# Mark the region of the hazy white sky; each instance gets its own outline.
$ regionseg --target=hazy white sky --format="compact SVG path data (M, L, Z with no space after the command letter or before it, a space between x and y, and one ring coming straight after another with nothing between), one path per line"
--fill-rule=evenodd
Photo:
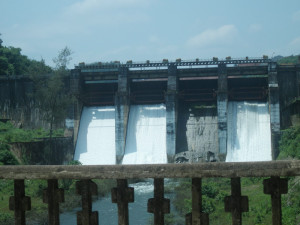
M124 63L128 60L139 61L149 60L158 62L164 58L171 60L178 58L187 59L208 59L214 56L221 58L228 56L235 58L244 57L259 57L265 54L270 55L288 55L300 53L300 0L216 0L212 1L194 0L58 0L46 1L42 0L0 0L0 31L4 46L20 47L23 53L30 58L39 60L44 57L47 64L52 65L52 60L57 54L59 50L67 46L73 51L73 59L69 68L80 62L90 63L100 61L111 61L118 60Z

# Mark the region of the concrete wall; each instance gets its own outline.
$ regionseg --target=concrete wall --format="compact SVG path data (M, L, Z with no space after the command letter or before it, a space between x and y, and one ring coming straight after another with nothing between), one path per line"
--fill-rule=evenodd
M300 71L290 70L279 70L277 76L279 88L280 113L281 123L281 128L283 129L287 128L292 125L293 125L293 121L296 116L297 118L297 114L299 115L300 111L298 110L294 110L295 106L293 103L295 99L295 98L300 97L300 92L299 94L300 88Z
M28 164L33 165L61 165L66 164L73 159L73 154L74 150L73 145L73 140L72 136L67 138L53 138L52 145L52 151L50 148L50 143L48 139L43 140L34 142L27 142L11 143L11 150L18 160L19 162Z
M35 107L33 96L33 82L25 77L18 77L6 78L0 77L0 117L4 119L9 119L13 121L16 125L21 126L26 128L43 127L47 124L41 120L42 116L39 109Z
M179 163L184 162L208 162L217 160L219 154L218 141L218 129L217 114L217 110L216 106L191 105L187 103L182 102L179 104L178 117L178 126L176 143L177 143L175 162Z
M49 128L49 123L43 120L44 114L38 107L34 98L34 83L28 76L6 77L0 76L0 118L4 119L8 119L12 121L16 126L26 128ZM64 127L64 121L60 124L56 124L56 128L60 128ZM65 82L66 88L69 88L69 81L68 78Z

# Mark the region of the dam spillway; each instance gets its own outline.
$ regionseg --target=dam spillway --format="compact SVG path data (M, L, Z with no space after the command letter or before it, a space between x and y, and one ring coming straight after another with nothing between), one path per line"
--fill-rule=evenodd
M241 102L229 102L228 107L228 134L227 151L226 162L238 162L261 161L268 161L272 160L271 143L270 117L268 103L258 102L249 102L243 101Z
M167 163L166 144L166 107L162 104L157 105L132 105L130 109L129 121L127 130L127 134L125 152L122 164L150 164Z
M125 151L122 164L150 164L167 163L166 144L166 107L162 104L158 104L154 105L132 105L130 111ZM76 146L74 159L79 161L84 165L113 165L116 163L115 142L115 109L111 106L103 106L101 107L84 107L81 117L78 137Z
M152 163L175 162L233 161L232 154L232 149L238 150L236 143L242 142L247 143L241 136L233 135L238 124L239 118L243 113L233 115L232 106L238 102L247 102L247 108L251 108L249 104L254 102L268 104L263 107L267 112L265 129L269 129L270 135L264 139L265 145L260 144L268 156L259 159L270 160L275 159L278 154L278 144L280 133L280 118L279 89L276 64L266 60L246 60L238 61L234 60L201 62L172 62L137 64L130 63L124 64L117 63L97 64L90 65L80 64L73 72L74 79L72 83L77 87L78 94L81 98L81 106L109 106L115 109L114 113L115 119L114 144L115 164L122 164ZM137 112L145 111L149 106L156 107L164 107L164 115L153 120L159 123L163 129L159 129L161 140L153 136L151 141L145 139L151 136L143 134L146 127L142 124L151 119L139 117ZM253 127L251 123L241 123L239 129L246 133L245 137L251 139L243 148L250 146L257 140L246 132L255 132L259 127ZM160 153L154 153L146 148L160 145ZM246 161L259 160L255 158L249 159L244 154L237 160ZM139 151L140 146L146 149L144 153ZM258 116L260 122L263 116ZM135 134L136 129L141 131Z
M82 112L77 142L75 150L74 160L78 160L85 165L106 165L115 164L116 161L115 156L115 111L114 107L110 106L102 106L100 107L84 107Z

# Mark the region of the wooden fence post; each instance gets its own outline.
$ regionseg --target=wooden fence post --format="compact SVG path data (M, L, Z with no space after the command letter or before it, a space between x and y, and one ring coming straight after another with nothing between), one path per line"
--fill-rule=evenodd
M77 225L98 225L98 212L92 212L92 195L98 195L97 184L90 180L81 180L76 182L76 188L77 194L81 195L82 197L82 211L78 212L77 213Z
M149 199L147 208L149 213L153 213L154 215L154 225L164 225L164 214L166 214L170 213L170 200L165 198L164 197L164 179L162 178L157 178L159 179L154 179L154 198Z
M121 225L127 225L129 224L128 205L129 202L134 202L134 188L130 187L128 187L128 184L126 179L118 179L117 182L117 188L113 188L111 191L111 198L113 203L117 203L118 207L118 224Z
M49 225L58 225L60 224L59 219L59 203L65 202L64 201L64 190L60 188L58 188L58 181L56 180L48 180L48 185L47 189L44 190L43 195L43 202L48 204L48 219Z
M269 194L271 195L272 209L272 224L275 225L281 225L282 223L282 218L281 199L281 194L285 194L288 193L288 180L286 179L280 179L280 177L272 177L269 179L265 179L263 182L264 188L264 192L265 194Z
M9 208L10 210L14 210L15 218L15 225L24 225L26 224L25 211L31 210L31 201L30 197L26 196L25 195L25 189L24 180L14 180L14 196L11 196L9 199Z
M202 210L202 182L201 178L192 178L192 212L186 215L186 225L208 225L209 223L209 216L207 213L203 213Z
M248 212L249 208L248 207L248 197L246 196L241 196L241 189L240 178L231 178L231 196L226 196L224 200L225 202L225 212L231 212L232 216L232 224L235 225L241 225L242 223L242 212Z

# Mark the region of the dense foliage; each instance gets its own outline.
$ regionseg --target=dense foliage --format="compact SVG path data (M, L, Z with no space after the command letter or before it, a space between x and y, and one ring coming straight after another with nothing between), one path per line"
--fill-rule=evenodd
M277 62L279 63L277 64L299 64L299 59L300 55L293 55L289 56L280 58Z
M49 66L45 65L45 64L44 60L38 61L30 59L26 56L21 54L21 48L12 47L12 46L7 47L2 45L2 41L0 38L0 75L9 75L7 76L16 75L28 75L35 71L37 71L41 74L46 74L51 72L52 70Z
M290 158L300 159L300 126L298 125L299 126L292 127L283 131L282 132L282 137L280 143L280 152L279 159L283 159Z
M299 224L300 222L300 177L289 178L289 190L288 194L283 196L283 224ZM295 159L300 160L300 125L289 128L283 131L280 143L280 152L279 159Z

